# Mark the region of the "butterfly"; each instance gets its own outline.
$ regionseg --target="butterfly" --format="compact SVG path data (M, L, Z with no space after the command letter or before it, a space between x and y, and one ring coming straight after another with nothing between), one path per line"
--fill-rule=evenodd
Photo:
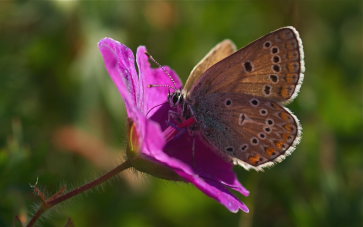
M231 40L224 40L213 48L193 69L183 89L170 93L168 99L171 106L177 108L180 120L194 119L194 124L189 127L196 131L215 151L247 169L261 170L283 160L294 151L301 138L302 128L296 116L288 109L284 105L289 103L297 96L303 80L304 72L304 59L303 46L299 34L294 27L289 26L278 29L260 38L238 51Z

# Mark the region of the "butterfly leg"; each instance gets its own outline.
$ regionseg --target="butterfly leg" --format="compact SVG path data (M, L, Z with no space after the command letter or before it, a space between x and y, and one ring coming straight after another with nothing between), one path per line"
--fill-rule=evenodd
M181 123L182 121L180 117L179 118L179 113L177 111L169 110L168 113L168 117L167 124L171 124L173 120L174 121L178 123Z

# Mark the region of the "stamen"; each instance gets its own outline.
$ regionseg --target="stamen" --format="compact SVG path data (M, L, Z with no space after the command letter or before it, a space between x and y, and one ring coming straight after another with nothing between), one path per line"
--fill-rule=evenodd
M163 135L164 133L164 137L166 141L166 143L167 143L173 139L177 133L177 129L176 129L173 127L170 126L164 130Z

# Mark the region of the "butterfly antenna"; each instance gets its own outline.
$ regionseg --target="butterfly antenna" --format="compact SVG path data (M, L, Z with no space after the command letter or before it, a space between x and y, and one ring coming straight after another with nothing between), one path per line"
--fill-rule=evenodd
M164 85L154 84L150 84L149 83L148 88L155 87L165 87L170 88L176 90L176 88L172 86L168 85Z
M165 87L174 88L172 89L177 90L176 88L176 84L174 79L173 78L165 68L165 67L160 65L160 63L159 63L147 52L144 53L149 57L150 61L151 60L159 67L162 69L164 73L168 75L168 76L172 82L174 86L174 87L167 85L163 86L165 85L149 85L149 87Z

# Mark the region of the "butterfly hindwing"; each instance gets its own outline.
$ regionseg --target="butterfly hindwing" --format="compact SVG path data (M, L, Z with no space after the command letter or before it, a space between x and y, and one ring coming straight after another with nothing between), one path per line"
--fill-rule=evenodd
M299 142L301 134L301 127L296 117L283 106L272 101L262 98L258 98L250 95L231 93L215 93L203 97L203 105L196 105L193 110L195 113L202 137L213 147L224 155L228 156L247 169L254 168L252 169L260 170L265 167L281 161L295 149L295 145Z

